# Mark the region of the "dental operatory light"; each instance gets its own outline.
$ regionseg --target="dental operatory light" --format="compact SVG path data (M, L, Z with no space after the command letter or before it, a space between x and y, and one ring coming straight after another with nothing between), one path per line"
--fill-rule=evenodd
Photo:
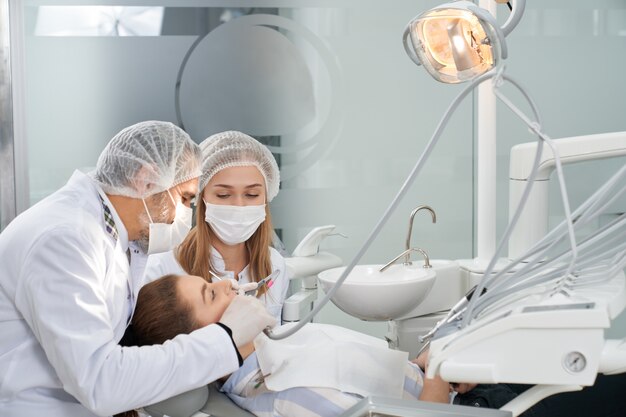
M453 84L471 80L497 66L508 55L505 40L507 23L500 29L494 17L486 10L478 7L472 2L463 0L444 4L422 13L409 22L404 32L403 39L405 49L410 58L417 64L423 66L437 81Z

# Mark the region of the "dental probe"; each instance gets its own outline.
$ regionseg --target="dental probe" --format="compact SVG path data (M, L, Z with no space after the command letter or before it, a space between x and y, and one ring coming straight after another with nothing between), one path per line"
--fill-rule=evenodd
M244 295L252 295L257 289L263 285L267 285L268 289L272 287L274 278L276 278L281 271L277 269L269 275L263 279L256 283L257 284L255 288L246 291ZM212 271L209 270L209 272L213 277L219 281L223 281L223 278L219 276Z
M222 281L222 277L219 276L213 272L214 271L209 270L209 273L215 278L219 281Z

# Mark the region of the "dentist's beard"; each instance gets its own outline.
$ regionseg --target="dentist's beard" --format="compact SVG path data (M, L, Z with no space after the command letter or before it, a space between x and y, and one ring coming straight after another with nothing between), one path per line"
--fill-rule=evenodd
M139 239L135 241L137 245L144 254L148 253L149 237L149 226L150 222L146 213L144 212L139 216L139 220L141 225L140 235Z

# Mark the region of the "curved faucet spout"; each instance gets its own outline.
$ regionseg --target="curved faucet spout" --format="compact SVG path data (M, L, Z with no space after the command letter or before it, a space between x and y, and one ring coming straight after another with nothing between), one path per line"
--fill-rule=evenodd
M410 258L411 238L414 218L417 213L422 210L428 210L431 214L433 224L436 223L436 214L434 210L430 206L424 205L420 205L411 212L409 223L409 227L405 247L405 251L407 251L405 257L405 264L410 264Z

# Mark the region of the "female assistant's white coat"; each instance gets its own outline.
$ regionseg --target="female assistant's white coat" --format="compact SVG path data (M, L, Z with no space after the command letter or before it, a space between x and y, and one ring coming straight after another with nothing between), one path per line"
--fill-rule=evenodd
M93 181L85 175L76 171L66 186L17 217L0 235L0 416L24 416L69 417L113 414L156 402L207 383L238 369L238 359L230 338L218 325L208 326L189 335L182 335L163 345L124 348L118 345L130 318L137 289L129 273L127 234L117 214L113 212L120 237L115 241L105 230L102 204L98 195L107 198Z

